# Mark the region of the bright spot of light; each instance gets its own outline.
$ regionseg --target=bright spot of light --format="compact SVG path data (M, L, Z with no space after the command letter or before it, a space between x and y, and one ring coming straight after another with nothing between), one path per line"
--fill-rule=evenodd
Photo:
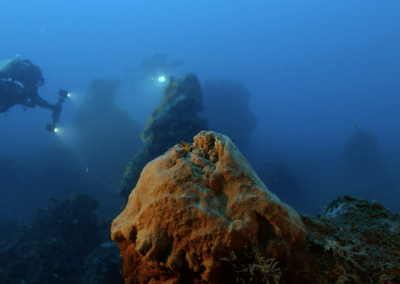
M67 98L69 98L64 102L63 109L65 108L66 109L70 107L69 104L71 103L76 105L80 103L83 98L86 96L79 92L70 92L67 94ZM89 97L90 99L90 93L86 98Z
M54 132L57 132L59 130L56 128L54 128Z
M164 76L160 76L158 79L159 82L165 82L165 77Z

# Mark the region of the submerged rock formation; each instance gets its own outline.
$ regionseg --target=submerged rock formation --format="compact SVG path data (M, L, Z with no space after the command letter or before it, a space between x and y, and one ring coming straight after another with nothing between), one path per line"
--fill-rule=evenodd
M81 142L82 153L85 159L87 169L89 174L93 174L104 182L118 183L131 156L139 150L143 145L139 136L141 131L140 126L125 110L117 106L114 101L115 93L119 86L118 80L106 80L94 79L91 84L87 96L78 109L76 116L73 121L73 125L78 131L82 139Z
M378 148L377 141L377 136L373 132L364 130L357 130L348 140L345 147L343 151L343 155L347 164L346 170L365 175L370 175L380 171L378 169L383 169L384 165L382 159L382 155Z
M10 224L5 228L1 228L0 235L6 234L1 240L0 253L0 283L27 283L38 284L47 283L51 284L62 283L68 284L77 283L84 272L84 258L101 242L101 236L99 228L99 219L95 212L99 202L86 195L78 195L70 199L52 199L46 209L39 211L34 220L30 223L5 234L4 229L9 229Z
M130 195L126 208L112 223L111 236L120 249L123 260L122 272L126 283L177 284L204 283L208 284L237 283L305 284L314 283L400 283L400 215L391 212L380 204L346 196L340 197L332 202L316 217L299 214L281 201L266 188L229 138L220 134L202 131L196 136L192 145L182 142L146 165L135 188Z
M267 189L230 139L219 133L202 131L195 137L193 145L182 142L146 165L135 188L130 195L125 209L112 223L112 238L121 250L125 283L201 283L234 283L236 279L233 275L232 267L227 259L232 258L246 262L246 247L257 246L268 259L289 265L295 252L306 245L306 230L299 215ZM280 274L276 270L276 278Z
M387 160L378 145L378 138L374 132L358 129L348 139L342 153L343 154L344 162L339 169L339 173L342 178L336 182L341 182L342 191L370 200L383 196L393 196L393 188L396 188L396 182L398 174L386 164ZM391 201L388 197L387 205L396 208L398 203L395 197ZM378 197L376 192L380 192Z
M164 91L164 96L157 108L153 111L148 120L145 129L141 134L142 140L146 143L144 149L132 158L126 169L121 185L120 192L121 197L127 198L130 193L135 186L142 170L146 164L166 151L171 147L181 141L188 141L201 130L205 130L207 126L205 119L200 116L199 112L203 109L201 88L197 76L191 73L188 73L178 80L171 77L168 85Z
M252 131L256 129L257 122L257 118L249 106L250 93L244 84L240 82L231 80L209 80L204 83L202 87L204 95L204 115L208 122L209 129L216 132L223 133L228 136L235 139L235 143L241 152L246 150L250 142Z
M114 242L109 241L100 245L91 251L86 257L84 263L85 263L84 267L85 273L81 276L80 283L89 284L114 284L123 283L123 280L120 274L120 268L122 264L122 261L120 257L119 250Z
M310 216L302 215L303 221L307 229L308 237L308 246L298 253L296 266L302 268L297 271L288 271L285 278L292 277L295 281L281 283L368 283L389 284L400 283L400 215L392 213L382 205L375 201L371 202L346 195L335 200L325 207L316 218Z

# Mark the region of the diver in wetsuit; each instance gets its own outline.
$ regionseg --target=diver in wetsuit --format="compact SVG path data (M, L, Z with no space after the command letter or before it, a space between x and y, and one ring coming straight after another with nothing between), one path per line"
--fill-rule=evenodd
M55 130L55 123L59 121L59 116L62 109L62 104L68 95L68 92L64 90L60 90L60 98L56 104L51 104L39 96L37 89L45 83L42 72L38 66L34 65L31 61L26 59L22 60L19 56L15 56L14 58L0 62L0 113L7 113L12 106L17 105L22 105L26 110L26 107L33 108L37 106L48 109L52 111L53 124L51 125ZM47 130L52 131L50 128L46 127Z
M159 80L167 78L171 75L171 69L175 68L184 64L184 60L179 60L169 63L167 54L162 53L156 53L146 59L141 61L139 68L131 69L126 70L124 82L127 82L129 74L133 72L138 73L138 76L131 78L131 83L132 89L135 89L135 83L142 80L146 79L155 80Z

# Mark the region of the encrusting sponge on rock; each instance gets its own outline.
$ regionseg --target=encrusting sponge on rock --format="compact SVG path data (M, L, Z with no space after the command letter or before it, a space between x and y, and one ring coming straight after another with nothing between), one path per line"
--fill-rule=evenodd
M306 230L299 214L268 190L236 147L230 138L218 133L201 131L194 139L194 143L190 144L183 142L147 164L140 175L140 179L130 195L125 210L113 221L111 230L112 238L119 246L123 260L123 273L126 283L193 283L197 281L208 283L228 283L229 266L221 259L232 256L232 252L239 258L244 255L246 248L256 246L262 250L267 258L286 262L290 261L291 253L305 247L307 238Z

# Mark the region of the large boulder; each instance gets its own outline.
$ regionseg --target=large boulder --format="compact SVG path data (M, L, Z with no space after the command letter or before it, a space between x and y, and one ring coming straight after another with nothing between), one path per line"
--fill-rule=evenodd
M290 263L294 252L304 247L306 243L306 231L300 216L266 188L231 140L226 136L212 132L201 132L195 137L193 145L182 142L146 165L135 188L130 194L126 208L112 223L112 238L121 250L123 258L123 274L127 283L232 283L226 259L242 260L246 262L246 247L258 246L265 257L272 260L269 264L279 262Z
M392 212L376 201L371 202L347 195L332 200L315 218L302 214L302 219L306 227L308 236L308 245L297 254L295 266L301 268L294 271L286 271L285 275L288 280L282 283L336 283L340 284L349 283L366 283L389 284L400 283L400 215Z

